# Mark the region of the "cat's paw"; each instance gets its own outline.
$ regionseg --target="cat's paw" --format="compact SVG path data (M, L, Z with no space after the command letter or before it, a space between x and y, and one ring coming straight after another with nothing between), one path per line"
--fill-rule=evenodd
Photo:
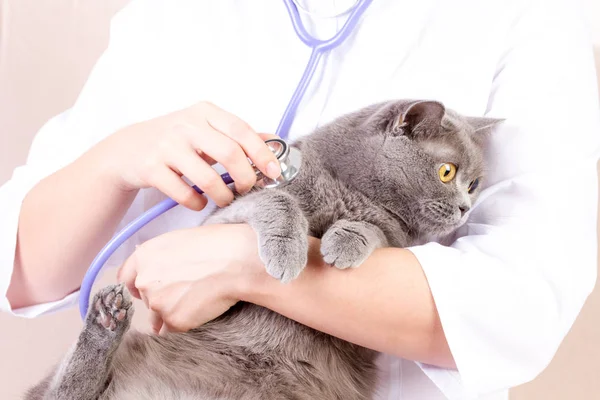
M262 261L265 265L267 271L270 275L284 283L288 283L297 277L307 264L308 245L308 241L305 234L300 234L294 237L267 235L259 240L260 249L259 254Z
M321 239L321 253L325 262L340 269L344 269L359 266L368 258L373 250L366 236L355 230L346 229L342 226L338 226L334 225L328 229Z
M123 284L118 285L110 285L100 290L94 297L92 304L89 321L109 331L117 332L127 330L130 324L130 321L133 315L133 309L131 296Z

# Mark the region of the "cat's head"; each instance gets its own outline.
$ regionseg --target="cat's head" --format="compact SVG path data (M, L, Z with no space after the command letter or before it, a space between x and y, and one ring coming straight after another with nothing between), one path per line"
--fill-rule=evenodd
M354 157L366 157L361 171L353 171L350 179L357 188L393 213L402 218L409 228L421 234L446 235L464 223L468 213L479 194L485 173L484 146L486 137L493 127L503 120L488 118L466 117L444 107L442 103L434 101L399 101L386 103L358 115L359 122L350 129L354 148L359 145Z

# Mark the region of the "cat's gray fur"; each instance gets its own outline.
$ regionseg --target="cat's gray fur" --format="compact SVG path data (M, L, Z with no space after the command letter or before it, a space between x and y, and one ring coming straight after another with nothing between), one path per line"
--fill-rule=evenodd
M358 267L376 247L403 247L450 233L463 223L478 191L468 194L469 184L484 173L483 145L486 134L499 120L463 117L437 102L401 100L377 104L341 117L293 145L303 152L301 172L295 180L277 189L256 190L238 198L230 206L214 213L207 223L248 222L258 234L261 258L270 274L286 283L297 277L307 262L307 234L321 238L321 248L325 261L339 268ZM133 312L130 296L122 286L110 286L96 293L77 343L54 373L28 392L26 399L64 400L121 399L307 399L367 399L372 397L376 381L375 352L316 331L261 307L241 302L215 320L187 333L156 336L127 331ZM458 167L455 179L448 183L442 183L437 172L443 163L453 163Z

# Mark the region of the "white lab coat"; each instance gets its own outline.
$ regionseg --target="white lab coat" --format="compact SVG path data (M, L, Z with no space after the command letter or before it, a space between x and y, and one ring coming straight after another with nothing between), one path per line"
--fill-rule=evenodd
M393 98L425 98L438 100L464 114L505 118L506 122L494 132L488 151L489 169L483 193L452 246L430 243L412 248L427 276L458 371L445 370L384 355L380 358L381 372L379 399L505 399L508 388L533 379L550 361L594 285L596 277L596 164L599 146L600 120L591 47L577 7L570 0L375 0L350 39L324 59L302 103L290 135L295 139L341 114L377 101ZM75 304L77 293L54 303L12 311L4 295L11 277L20 204L27 191L44 177L81 155L85 150L120 127L207 100L241 117L260 132L274 132L311 52L296 37L282 2L269 0L237 1L135 0L113 19L110 46L99 60L74 107L48 122L37 135L26 164L16 169L12 179L0 189L0 307L20 316L32 317ZM135 245L168 230L200 224L207 211L196 214L179 206L140 232L108 262L119 266ZM303 1L312 14L302 14L311 32L320 37L330 37L341 25L347 16L331 17L353 1ZM121 226L164 197L154 190L141 190Z

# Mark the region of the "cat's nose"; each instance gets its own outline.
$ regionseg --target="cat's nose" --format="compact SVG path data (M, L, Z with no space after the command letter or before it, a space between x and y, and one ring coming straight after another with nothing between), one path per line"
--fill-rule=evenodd
M470 206L464 204L459 206L459 210L461 211L461 216L463 216L470 210Z

